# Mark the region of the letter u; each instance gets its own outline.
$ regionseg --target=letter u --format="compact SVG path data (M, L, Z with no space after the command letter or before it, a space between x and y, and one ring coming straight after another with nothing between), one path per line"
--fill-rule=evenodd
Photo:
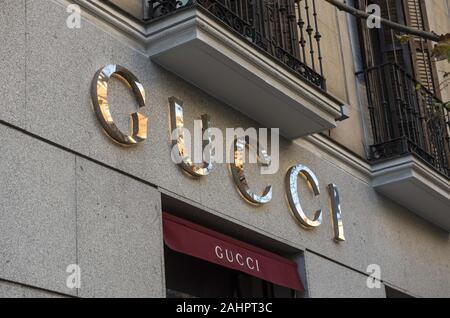
M231 263L233 263L233 254L231 250L230 252L227 248L225 251L227 260ZM230 257L229 255L230 253ZM230 258L231 256L231 260Z

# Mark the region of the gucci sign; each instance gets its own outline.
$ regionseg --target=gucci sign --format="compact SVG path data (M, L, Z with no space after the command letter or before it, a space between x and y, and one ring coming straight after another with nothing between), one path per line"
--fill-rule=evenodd
M108 65L97 72L92 83L91 94L95 113L105 132L117 143L124 146L131 146L142 142L147 139L147 127L148 119L138 111L145 106L145 91L143 86L136 77L127 69L118 65ZM197 178L205 177L212 173L214 166L212 151L212 147L207 148L212 142L210 132L211 126L208 115L202 115L201 126L203 143L202 148L206 154L204 161L197 164L191 157L186 144L189 138L185 138L184 131L184 122L182 101L174 97L169 98L173 148L180 160L176 162L184 171ZM270 164L271 158L259 140L253 140L247 136L235 137L231 149L233 160L229 163L234 181L238 190L244 199L251 204L258 205L268 204L272 199L272 185L267 185L260 195L251 189L247 181L245 173L245 150L253 147L256 153L256 162L261 166L266 166ZM291 211L297 221L306 229L314 229L322 224L323 209L317 209L311 218L307 214L302 206L298 188L298 178L302 176L315 196L321 195L319 182L314 172L304 165L299 164L290 168L286 176L285 183L287 200ZM130 129L128 133L121 131L115 124L110 111L108 100L108 82L113 77L118 78L130 87L136 99L138 110L130 115ZM345 241L339 192L336 184L329 184L327 188L331 203L332 220L335 241ZM256 266L255 260L247 259L241 254L235 256L235 261L246 266ZM223 251L219 246L216 251L218 258L230 256L231 252Z
M235 263L242 267L243 267L251 271L255 271L259 272L260 270L259 263L258 259L251 256L243 255L242 253L217 245L214 250L215 251L215 255L219 260L226 261L229 263Z

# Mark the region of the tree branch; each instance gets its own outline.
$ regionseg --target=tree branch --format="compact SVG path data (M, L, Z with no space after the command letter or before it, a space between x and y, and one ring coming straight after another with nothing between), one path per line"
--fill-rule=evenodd
M433 32L429 32L406 26L402 24L396 23L386 19L380 17L380 23L384 26L406 34L417 36L434 42L438 42L443 38L437 34ZM366 20L372 16L364 11L359 10L342 2L338 0L324 0L333 5L339 9L339 10L344 11L354 16L359 19L363 19Z

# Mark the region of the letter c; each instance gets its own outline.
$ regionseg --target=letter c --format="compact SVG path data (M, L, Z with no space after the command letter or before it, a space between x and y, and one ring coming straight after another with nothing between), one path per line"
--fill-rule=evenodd
M254 264L254 260L249 257L247 257L246 261L247 267L252 270L253 270L255 269ZM253 264L251 267L250 264L250 260Z
M308 183L311 187L314 193L317 197L320 193L318 180L314 173L310 169L305 166L301 165L297 165L290 168L286 178L287 198L288 196L289 205L294 216L305 228L310 229L315 228L321 225L322 221L322 209L318 209L315 213L314 219L312 220L307 217L301 205L301 201L298 193L297 180L299 175L303 175Z
M239 265L244 266L243 258L241 254L237 253L236 256L236 260Z

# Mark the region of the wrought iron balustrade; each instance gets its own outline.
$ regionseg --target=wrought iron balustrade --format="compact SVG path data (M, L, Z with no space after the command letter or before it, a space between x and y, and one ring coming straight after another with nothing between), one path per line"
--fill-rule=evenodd
M323 74L322 55L320 48L321 35L318 29L318 18L316 4L316 0L149 0L150 10L149 21L160 18L187 7L197 6L206 10L244 38L274 58L295 73L316 86L325 89L326 85Z
M427 162L439 172L450 178L450 161L449 113L438 98L432 92L422 85L398 65L393 63L389 63L367 69L358 75L365 75L365 79L374 144L370 147L372 160L388 159L397 156L409 153L415 154Z

